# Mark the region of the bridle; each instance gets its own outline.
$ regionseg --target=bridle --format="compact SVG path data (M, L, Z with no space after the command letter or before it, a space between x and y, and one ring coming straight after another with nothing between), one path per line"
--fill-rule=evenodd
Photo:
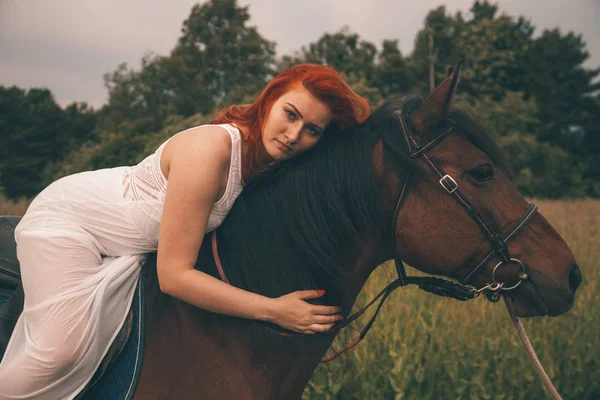
M517 258L511 257L507 243L516 237L531 220L536 215L537 207L531 203L520 219L505 234L499 234L491 230L471 203L462 193L456 180L436 165L428 155L429 151L455 131L456 127L452 126L437 136L425 145L421 146L407 128L401 112L398 116L409 154L409 158L414 159L420 158L437 175L439 184L449 194L453 196L472 218L486 236L492 248L470 272L460 279L460 284L440 278L428 277L407 276L404 265L396 249L396 230L398 215L405 198L410 179L410 174L405 178L397 199L391 225L392 246L398 278L389 284L364 307L335 325L335 332L348 325L358 318L379 299L379 303L374 314L362 330L359 336L342 349L329 356L322 359L323 362L332 360L344 352L358 344L366 335L374 323L377 316L384 303L391 293L400 287L404 287L413 284L426 291L437 295L449 297L464 301L475 298L484 293L489 301L496 302L500 299L501 291L515 290L521 283L529 278L524 263ZM469 285L474 275L482 269L492 258L497 256L501 259L493 269L491 281L479 288ZM496 274L499 269L510 264L517 264L519 268L518 281L510 287L496 279ZM212 236L213 254L219 275L223 281L228 282L219 258L216 237L216 230ZM292 332L287 331L281 334L288 335Z
M374 314L362 330L359 336L343 349L330 356L326 357L321 361L329 361L358 344L366 335L374 323L379 312L388 296L396 289L413 284L418 285L420 289L437 295L450 297L463 301L475 298L484 293L489 301L496 302L500 299L501 291L515 290L521 283L529 278L524 263L517 258L511 257L508 247L508 242L517 236L536 214L537 208L534 204L530 204L520 219L505 234L499 234L490 229L473 205L462 193L456 180L436 165L426 153L457 130L455 126L450 127L427 143L421 146L407 128L402 114L398 112L398 116L409 154L409 158L414 159L421 158L432 172L437 175L439 184L446 192L454 197L485 234L492 248L470 272L460 279L461 285L441 278L407 276L404 265L396 249L396 228L398 221L398 215L404 201L410 178L410 174L405 178L397 199L391 225L392 246L398 278L389 284L372 300L364 307L349 316L340 323L336 324L336 328L340 329L348 325L359 317L379 299L379 304ZM501 258L492 271L491 281L479 288L472 286L467 286L474 276L478 272L495 256ZM499 282L496 278L496 274L499 269L513 263L519 266L518 281L509 287L503 282Z
M537 211L537 207L531 203L519 220L505 233L500 235L491 230L473 206L461 192L457 182L434 163L426 153L456 130L453 125L422 147L408 131L401 112L398 116L411 159L421 158L438 177L439 183L446 192L454 197L476 223L486 236L492 247L479 263L460 279L461 285L440 278L407 276L403 263L396 250L396 226L398 222L398 214L405 197L410 175L405 178L397 200L391 226L392 246L398 275L398 279L387 286L366 306L346 319L343 326L347 325L357 318L379 298L380 302L374 314L361 332L359 336L342 349L322 359L323 363L335 359L342 353L355 346L366 336L388 295L399 287L415 284L420 288L438 295L451 297L464 301L477 297L483 292L491 302L497 302L500 298L500 292L514 290L524 281L529 279L524 263L518 259L511 256L508 249L508 242L516 237L533 218ZM541 364L531 344L520 319L515 316L512 309L512 301L510 297L504 297L506 306L520 341L540 380L553 399L563 400L554 386ZM477 273L495 256L501 259L492 270L491 281L479 288L467 286L473 277ZM509 287L503 282L497 282L496 275L498 269L515 262L519 268L518 281Z
M502 260L494 267L491 278L491 282L478 289L472 289L477 295L483 292L495 294L487 297L492 301L498 301L500 290L506 291L516 289L524 280L528 279L524 264L518 259L511 257L507 244L530 222L537 212L537 207L531 203L521 218L511 227L507 233L500 235L490 229L473 205L461 192L458 184L453 177L447 174L431 160L427 152L441 142L456 130L455 126L451 126L424 146L420 146L414 137L407 128L403 117L401 113L398 116L409 153L411 159L421 158L426 164L439 178L438 182L447 193L452 195L465 210L486 236L492 248L475 267L463 277L458 280L464 285L468 284L476 273L494 256L498 256ZM396 251L396 227L398 214L404 200L410 176L407 176L400 192L392 221L392 236L394 256L399 279L404 287L410 283L409 278L406 274L403 264ZM502 282L497 282L496 273L500 267L505 266L512 263L518 264L520 272L517 283L509 287Z

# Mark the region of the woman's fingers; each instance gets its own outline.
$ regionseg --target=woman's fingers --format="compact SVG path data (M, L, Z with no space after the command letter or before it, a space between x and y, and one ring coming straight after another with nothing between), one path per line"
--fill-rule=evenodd
M334 323L337 321L343 320L343 317L340 315L316 315L313 317L315 322L319 324L325 324Z
M314 324L307 327L306 331L309 331L314 333L317 332L326 332L332 329L334 325L333 323L328 323L330 324Z
M313 314L318 315L331 315L340 313L343 310L339 307L331 306L325 306L315 305L312 310Z
M280 298L286 306L284 308L291 310L281 321L280 325L304 334L312 334L330 331L334 326L336 322L343 320L341 313L342 309L336 306L316 305L310 304L305 300L315 299L323 296L326 292L322 290L303 290L290 293Z
M295 292L298 296L301 299L306 300L311 299L315 299L321 297L325 294L325 290L301 290L303 291L299 291Z

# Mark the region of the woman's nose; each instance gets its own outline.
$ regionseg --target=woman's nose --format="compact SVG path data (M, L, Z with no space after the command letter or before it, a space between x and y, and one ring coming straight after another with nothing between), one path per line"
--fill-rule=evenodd
M302 130L302 125L300 124L295 124L294 126L290 127L286 133L286 137L290 144L291 143L295 143L299 140L300 134Z

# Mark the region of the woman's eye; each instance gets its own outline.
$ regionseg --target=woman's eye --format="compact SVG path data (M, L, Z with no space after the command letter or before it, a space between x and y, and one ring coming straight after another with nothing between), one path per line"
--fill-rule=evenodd
M320 131L316 128L311 126L307 126L306 129L312 136L320 136Z
M476 167L467 173L474 179L479 182L485 182L494 179L494 170L492 166L487 164Z
M288 118L290 121L294 121L296 119L296 115L292 111L286 110L285 111L286 113Z

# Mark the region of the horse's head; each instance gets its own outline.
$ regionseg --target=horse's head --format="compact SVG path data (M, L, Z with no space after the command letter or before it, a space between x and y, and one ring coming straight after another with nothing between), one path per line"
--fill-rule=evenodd
M465 114L449 108L458 81L459 67L453 72L424 102L406 103L399 114L401 129L408 150L421 168L423 173L413 174L406 186L394 224L395 245L399 257L419 269L428 273L450 276L470 283L479 288L489 285L499 293L512 298L515 316L559 315L572 307L575 291L581 282L582 275L568 246L542 215L535 212L506 176L501 154L492 140ZM391 185L400 193L405 182L403 178L389 174ZM397 206L395 196L389 209ZM513 290L504 290L517 285Z

